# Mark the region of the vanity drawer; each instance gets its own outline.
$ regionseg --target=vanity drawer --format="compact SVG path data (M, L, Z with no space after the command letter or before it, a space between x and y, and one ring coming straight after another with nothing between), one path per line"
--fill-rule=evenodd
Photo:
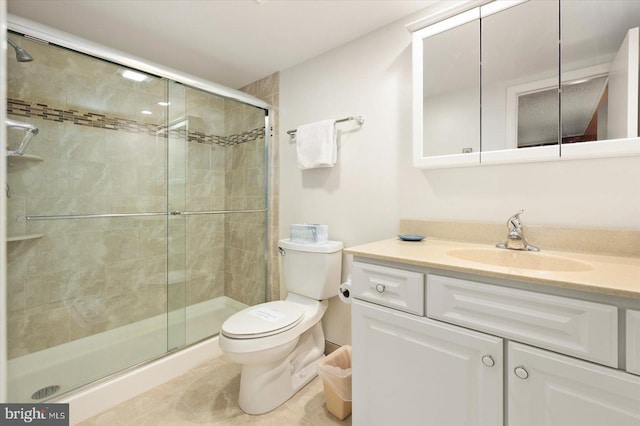
M427 316L436 319L501 336L511 339L613 367L618 367L618 334L617 307L603 304L487 284L436 275L427 275Z
M640 311L628 310L626 314L626 363L628 372L640 375Z
M420 273L354 261L351 274L352 278L352 297L368 301L420 316L424 315L424 275Z

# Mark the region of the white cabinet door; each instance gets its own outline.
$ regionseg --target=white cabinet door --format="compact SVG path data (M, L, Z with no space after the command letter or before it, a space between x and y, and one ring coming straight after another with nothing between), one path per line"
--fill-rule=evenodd
M639 426L640 422L640 377L550 352L516 343L508 342L508 365L506 373L508 377L508 424L514 426Z
M389 425L453 426L474 425L490 426L503 424L503 360L502 339L357 300L352 301L352 332L353 424L362 426Z

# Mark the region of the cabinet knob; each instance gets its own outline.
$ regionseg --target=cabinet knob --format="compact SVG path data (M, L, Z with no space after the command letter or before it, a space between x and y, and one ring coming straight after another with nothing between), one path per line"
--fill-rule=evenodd
M382 293L385 291L385 286L382 284L377 284L376 287L377 292Z
M528 372L525 368L524 366L517 366L516 368L515 366L514 372L517 377L521 379L526 379L529 377L529 373Z
M483 356L482 357L482 362L485 366L489 367L493 367L495 364L495 362L491 355L485 355Z

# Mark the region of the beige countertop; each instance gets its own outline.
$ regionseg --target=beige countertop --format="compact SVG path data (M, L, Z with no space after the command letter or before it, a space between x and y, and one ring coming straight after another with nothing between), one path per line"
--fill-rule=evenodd
M496 248L489 244L480 244L429 238L419 242L402 241L398 237L345 249L344 253L356 256L420 266L508 279L566 288L640 299L640 257L628 257L548 250L543 249L539 252L526 252ZM574 271L554 270L543 270L495 265L453 257L451 250L478 250L484 254L503 257L529 261L533 265L541 256L552 262L558 260L585 266Z

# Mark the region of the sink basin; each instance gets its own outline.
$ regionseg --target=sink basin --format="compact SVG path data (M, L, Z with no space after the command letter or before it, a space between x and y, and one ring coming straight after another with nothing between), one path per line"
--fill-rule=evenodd
M582 272L591 270L592 268L589 264L579 261L562 257L535 252L531 252L508 250L496 248L461 248L448 250L447 254L458 259L497 266L543 271L566 272Z

